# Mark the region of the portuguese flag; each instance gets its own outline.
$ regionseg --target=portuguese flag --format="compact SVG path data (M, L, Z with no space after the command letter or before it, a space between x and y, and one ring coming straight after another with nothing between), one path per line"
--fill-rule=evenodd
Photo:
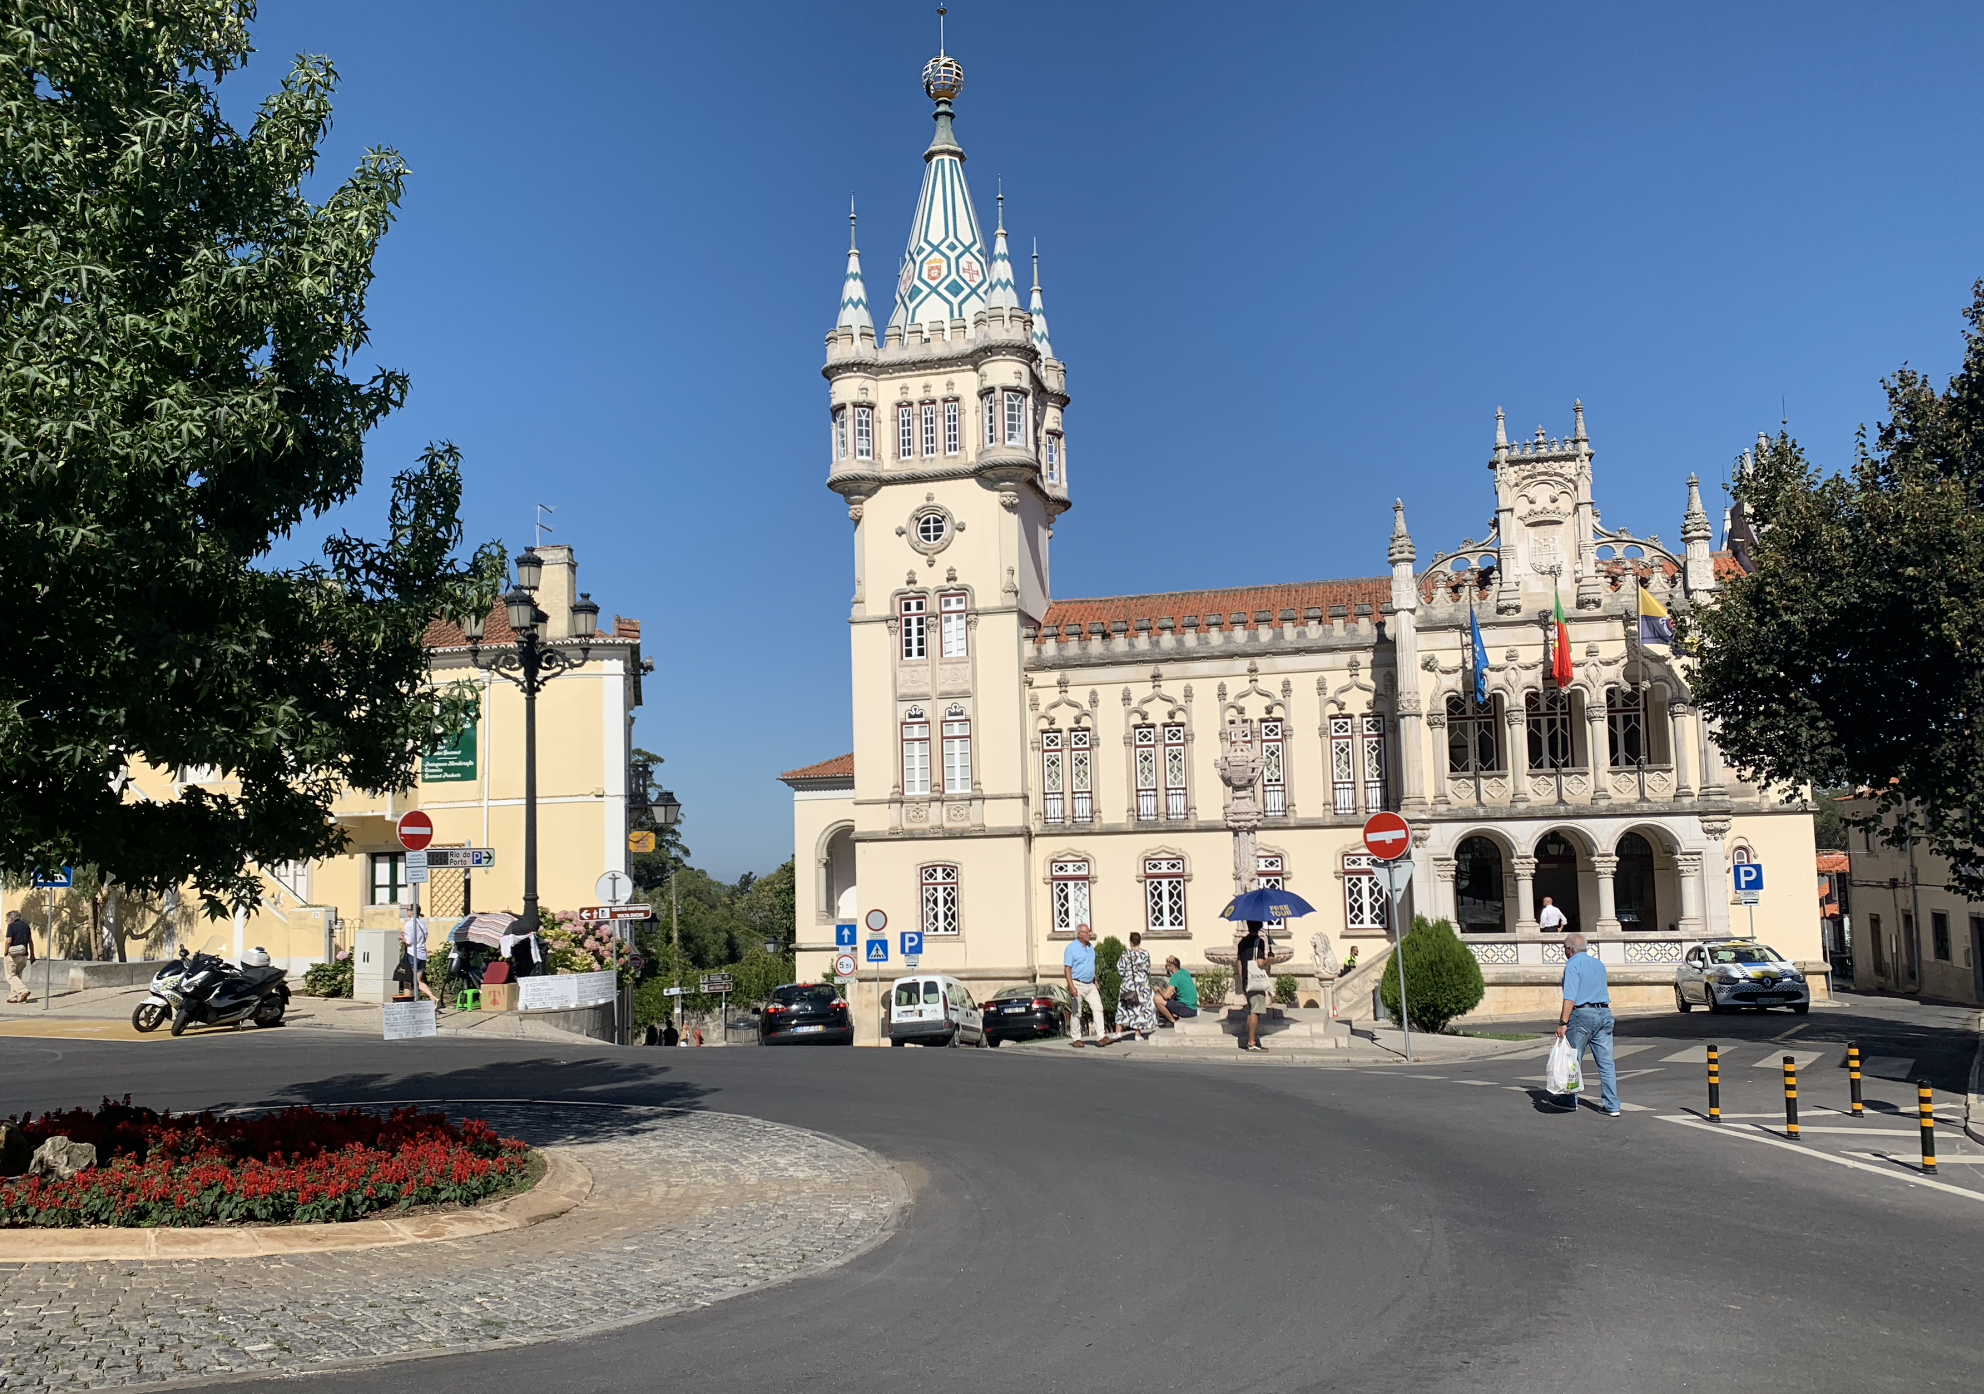
M1552 679L1560 689L1567 688L1574 679L1567 627L1559 592L1553 596L1555 610L1553 644Z

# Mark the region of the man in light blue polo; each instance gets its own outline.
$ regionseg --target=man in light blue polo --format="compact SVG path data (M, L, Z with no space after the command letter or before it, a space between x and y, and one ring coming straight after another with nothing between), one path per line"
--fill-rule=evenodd
M1586 953L1586 936L1574 932L1564 938L1565 968L1562 980L1562 999L1557 1037L1567 1039L1580 1058L1588 1045L1600 1073L1603 1108L1610 1117L1621 1117L1613 1049L1614 1020L1609 1005L1609 987L1605 966L1596 956Z
M1102 1042L1106 1030L1103 1006L1096 979L1097 962L1091 927L1085 923L1078 926L1076 940L1068 944L1064 952L1064 972L1073 1003L1069 1027L1072 1046L1083 1045L1082 1007L1086 1003L1093 1014L1097 1042Z

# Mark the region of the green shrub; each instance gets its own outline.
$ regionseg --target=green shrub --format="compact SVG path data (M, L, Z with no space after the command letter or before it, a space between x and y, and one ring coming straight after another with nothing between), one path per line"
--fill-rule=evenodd
M1297 980L1294 974L1280 974L1275 977L1273 1000L1277 1004L1293 1006L1297 999Z
M1104 1007L1106 1025L1100 1029L1113 1030L1117 1001L1121 983L1121 976L1117 966L1128 946L1122 941L1112 936L1101 940L1096 946L1097 964L1097 985Z
M1224 1010L1226 997L1232 982L1232 974L1221 968L1194 975L1200 999L1201 1010L1217 1013Z
M352 997L354 989L354 967L350 958L314 964L306 970L304 977L304 990L306 994L322 997Z
M1407 977L1408 1007L1413 1028L1432 1033L1441 1032L1450 1021L1476 1008L1485 996L1485 985L1477 958L1457 937L1450 922L1416 917L1401 949L1386 966L1382 976L1381 999L1395 1020L1399 1015L1399 969L1396 965L1402 956Z

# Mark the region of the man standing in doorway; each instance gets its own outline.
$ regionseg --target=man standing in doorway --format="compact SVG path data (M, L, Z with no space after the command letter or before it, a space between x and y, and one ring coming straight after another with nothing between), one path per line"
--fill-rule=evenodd
M1540 932L1548 934L1564 929L1568 923L1567 917L1562 910L1555 906L1552 897L1546 895L1542 900L1542 906L1538 914L1538 924Z
M1086 1004L1093 1013L1096 1040L1101 1043L1106 1030L1102 1000L1097 983L1097 960L1090 926L1085 923L1078 926L1076 940L1067 945L1064 955L1064 973L1073 1004L1069 1025L1071 1045L1079 1047L1084 1043L1082 1008Z
M1614 1019L1609 1007L1609 988L1606 970L1600 959L1586 952L1586 938L1580 933L1571 933L1564 939L1565 967L1557 1037L1566 1039L1580 1058L1588 1045L1599 1070L1604 1111L1613 1118L1621 1116L1613 1048Z
M25 978L26 968L35 961L31 929L23 915L17 909L8 915L6 929L7 976L9 988L8 1001L16 1003L30 1001L31 997Z

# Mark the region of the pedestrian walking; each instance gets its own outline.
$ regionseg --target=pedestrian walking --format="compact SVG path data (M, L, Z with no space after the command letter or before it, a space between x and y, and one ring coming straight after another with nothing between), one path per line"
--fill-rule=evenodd
M1158 1029L1156 1009L1152 993L1150 956L1142 947L1142 935L1133 931L1129 937L1130 948L1123 954L1117 965L1120 977L1119 996L1116 1023L1118 1034L1125 1036L1135 1034L1139 1040L1147 1039L1150 1033Z
M1587 941L1582 934L1573 932L1564 938L1565 968L1562 980L1562 999L1557 1037L1566 1040L1580 1060L1588 1046L1600 1073L1602 1106L1610 1117L1621 1117L1613 1048L1614 1020L1609 1004L1609 988L1606 968L1597 957L1586 952Z
M1268 1007L1273 987L1271 966L1273 946L1260 921L1247 921L1247 931L1236 948L1236 971L1242 991L1245 995L1248 1038L1244 1050L1265 1053L1266 1048L1258 1042L1259 1024Z
M429 955L428 944L429 924L415 913L406 918L403 937L412 972L412 985L418 994L422 994L438 1003L438 998L426 980L426 968Z
M9 913L6 928L7 977L9 990L8 1001L14 1003L31 1001L31 997L25 978L26 970L35 960L31 929L21 912L16 910Z
M1093 1013L1096 1037L1099 1044L1105 1037L1104 1011L1096 976L1097 964L1091 927L1085 923L1078 925L1076 941L1068 944L1064 952L1064 973L1073 1004L1069 1027L1072 1045L1079 1047L1084 1043L1082 1008L1086 1004Z
M1554 905L1553 898L1545 895L1542 899L1542 905L1538 915L1539 930L1546 934L1564 929L1568 923L1565 913Z

